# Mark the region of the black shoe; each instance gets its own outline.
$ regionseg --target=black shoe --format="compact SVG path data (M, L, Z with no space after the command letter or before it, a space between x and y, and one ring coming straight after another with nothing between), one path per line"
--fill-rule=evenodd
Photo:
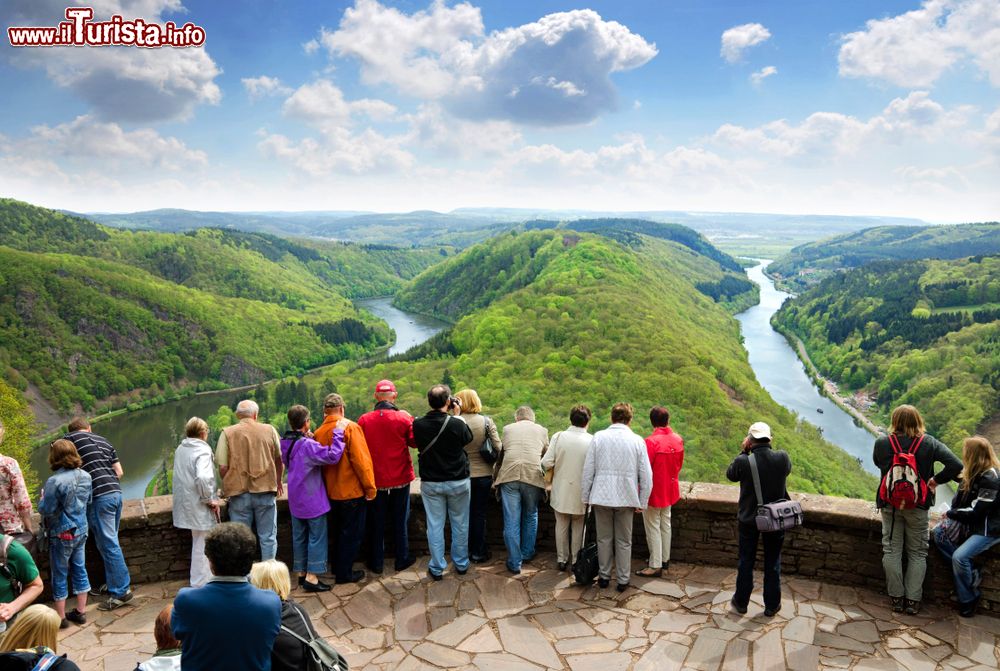
M328 584L318 580L315 584L305 580L301 585L302 589L306 592L315 593L331 591L332 587Z
M491 552L487 551L485 554L479 555L471 555L469 560L475 563L483 563L487 562L491 560L492 556Z
M610 585L610 580L605 578L598 578L598 586L601 588L606 588Z
M522 557L522 562L529 562L533 560L537 555L537 553L529 556Z
M69 628L70 624L68 620L65 618L63 618L60 623L59 628L60 630Z
M427 574L427 575L433 579L435 581L442 581L443 579L443 575L439 574L434 574L428 567Z
M354 570L351 575L349 579L343 579L337 578L335 581L336 584L346 584L359 582L364 580L366 576L365 571L361 570Z
M620 593L624 592L627 588L628 587L628 583L618 583L616 586L616 590Z
M464 569L460 569L456 567L455 570L458 575L466 575L468 572L468 567Z
M920 602L908 599L906 599L905 606L905 613L909 615L918 615L920 608Z
M305 581L305 577L303 576L298 576L298 585L300 588L304 586Z
M89 593L90 596L99 597L103 597L108 595L108 588L107 584L103 584L98 587L91 589Z
M890 597L891 606L891 610L896 613L900 613L904 612L905 606L905 597Z
M107 601L99 605L97 609L104 611L111 611L126 605L133 599L134 594L131 589L126 593L119 597L110 596Z
M980 597L978 597L970 602L959 604L959 614L961 617L968 618L974 617L979 600L980 602Z
M732 610L741 615L745 615L747 612L747 607L738 605L734 596L730 603Z
M508 566L507 569L512 575L520 575L522 570L518 569L514 569Z
M777 608L771 609L765 608L764 613L765 617L772 617L780 611L781 606L779 605Z
M373 566L368 563L367 567L370 572L376 575L382 575L384 571L384 566Z
M86 614L75 609L67 612L65 619L69 621L78 625L82 625L86 623Z
M400 562L395 565L395 571L399 572L405 570L414 564L417 560L411 556Z
M567 562L558 562L557 565L557 570L561 572L565 571L567 567Z
M661 565L661 570L666 572L669 568L669 564L670 564L669 560L664 562Z

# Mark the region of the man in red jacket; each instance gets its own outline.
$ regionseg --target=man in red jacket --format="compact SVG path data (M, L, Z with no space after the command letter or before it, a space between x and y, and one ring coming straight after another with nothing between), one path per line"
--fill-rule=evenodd
M361 416L358 421L364 432L373 463L375 482L378 492L376 498L368 503L367 530L369 553L368 568L377 575L383 572L386 517L391 517L394 535L395 569L401 571L412 565L415 560L409 553L407 527L409 514L410 484L415 476L409 448L415 446L412 427L413 419L410 414L396 407L397 390L391 380L380 380L376 386L374 396L376 403L373 410Z
M647 507L643 512L644 527L649 551L649 563L647 568L637 571L637 575L648 577L659 577L669 566L671 543L671 507L680 497L678 476L683 464L684 453L683 438L669 427L669 412L666 407L656 406L650 410L650 420L655 431L645 439L649 459L653 474L653 486Z

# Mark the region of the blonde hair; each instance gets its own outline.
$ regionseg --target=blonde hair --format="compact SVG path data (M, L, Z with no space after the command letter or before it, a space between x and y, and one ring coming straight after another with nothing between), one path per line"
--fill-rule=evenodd
M45 646L55 652L57 651L57 636L60 625L61 619L56 611L46 605L36 604L30 606L23 610L0 641L0 652L4 652Z
M482 404L480 398L474 389L463 389L455 394L461 403L462 414L469 414L480 413L482 410Z
M909 437L914 438L921 436L925 433L925 426L922 417L917 409L911 405L904 404L897 407L893 412L891 418L891 433L901 433Z
M270 590L278 594L282 601L287 600L291 590L289 571L287 565L279 560L271 559L254 563L250 572L250 582L259 589Z
M187 422L185 426L185 435L189 438L199 438L203 435L208 436L209 428L206 421L198 417L192 417Z
M959 489L968 491L973 481L986 471L992 468L1000 469L1000 463L989 440L982 436L976 435L964 439L962 459L963 463L962 481Z

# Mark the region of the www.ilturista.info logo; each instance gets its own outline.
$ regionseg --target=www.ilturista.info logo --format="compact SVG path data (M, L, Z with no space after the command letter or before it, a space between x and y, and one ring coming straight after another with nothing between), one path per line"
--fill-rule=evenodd
M206 41L206 29L189 22L180 27L170 20L163 25L138 18L126 20L121 15L114 15L107 21L92 21L94 12L91 7L70 7L65 10L66 20L53 27L9 27L7 31L10 44L15 47L98 46L133 46L147 48L174 47L201 47Z

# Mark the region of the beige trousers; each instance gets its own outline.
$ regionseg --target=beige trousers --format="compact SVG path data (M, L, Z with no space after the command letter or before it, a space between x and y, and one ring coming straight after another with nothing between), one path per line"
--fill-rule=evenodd
M649 550L649 567L653 569L660 569L662 564L670 560L671 550L671 507L648 507L643 512L643 519L646 539Z
M556 538L557 562L562 563L570 563L575 562L578 552L582 546L583 540L584 515L565 514L555 511L556 526L555 530Z

